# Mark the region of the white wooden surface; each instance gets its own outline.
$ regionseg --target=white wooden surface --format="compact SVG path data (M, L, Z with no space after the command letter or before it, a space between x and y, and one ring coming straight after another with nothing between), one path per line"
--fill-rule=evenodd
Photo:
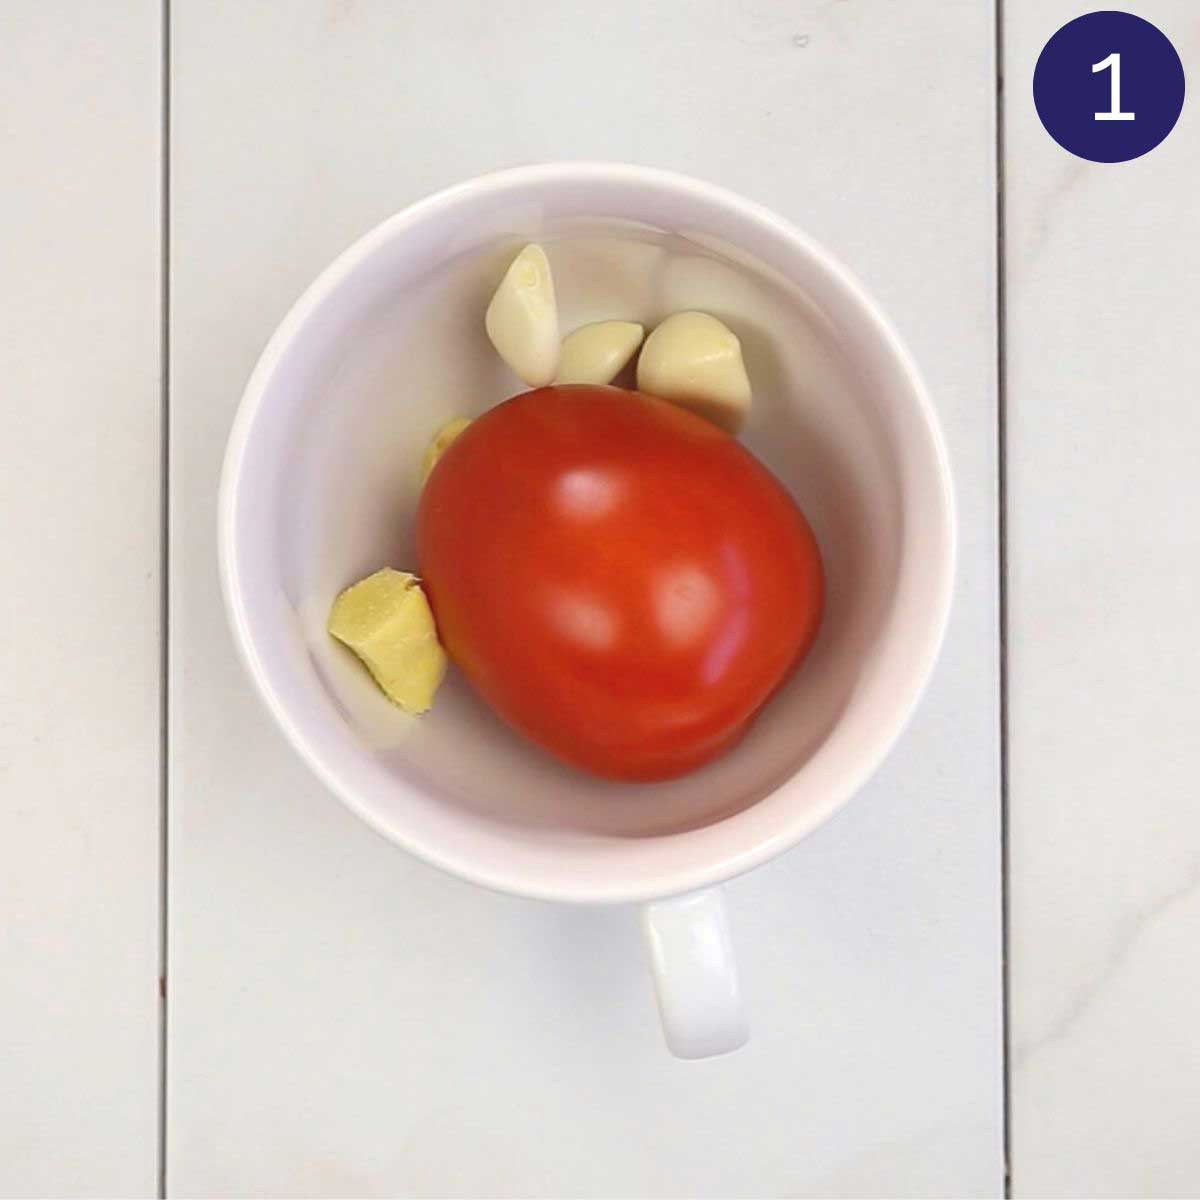
M997 784L992 14L983 3L777 3L689 5L633 3L549 11L523 33L515 3L405 6L359 1L263 6L174 2L171 909L168 1179L172 1194L996 1194L1002 1189ZM247 691L222 626L213 563L213 496L221 446L238 393L264 339L301 286L358 232L433 187L496 165L564 155L628 158L706 175L780 208L850 261L893 314L926 370L950 436L962 510L963 556L954 626L936 682L910 734L871 789L813 841L733 888L733 915L754 1010L755 1041L743 1055L690 1067L664 1058L629 913L568 911L488 896L416 864L366 833L295 764ZM1196 450L1197 139L1191 103L1165 145L1124 167L1081 164L1045 137L1028 99L1031 68L1048 34L1080 11L1061 0L1006 0L1012 1157L1015 1195L1181 1195L1200 1187L1197 994L1200 874L1195 779L1196 535L1189 519ZM0 532L6 552L0 600L8 631L0 695L0 1195L153 1195L158 1165L159 212L161 12L144 0L90 6L14 0L0 7L0 379ZM1140 10L1168 31L1194 75L1200 35L1190 0L1150 0Z
M1141 160L1109 166L1071 158L1045 135L1032 104L1028 82L1042 44L1081 9L1068 0L1006 0L1009 572L1009 625L1013 1184L1017 1196L1186 1196L1200 1191L1200 807L1197 803L1200 628L1200 535L1194 514L1200 427L1197 281L1200 277L1200 137L1194 94L1167 141ZM1200 24L1193 0L1155 0L1135 7L1172 38L1195 87L1200 56Z
M0 7L0 541L0 625L5 630L0 682L0 1195L153 1195L157 1178L158 1049L160 406L160 13L154 2L83 6L59 0L9 0Z
M173 5L169 978L167 1185L176 1195L608 1195L997 1194L1003 1189L999 868L993 12L988 4L634 3L544 6L531 26L522 2L245 4L181 0ZM672 167L727 184L782 210L832 247L873 286L922 361L946 425L959 484L963 559L954 620L942 665L911 733L866 794L806 846L733 886L733 918L753 1006L754 1042L724 1061L685 1065L664 1054L630 912L565 910L486 894L407 859L359 826L296 763L248 690L225 633L214 567L214 486L230 417L260 346L301 287L356 234L431 189L493 167L554 156L628 159Z

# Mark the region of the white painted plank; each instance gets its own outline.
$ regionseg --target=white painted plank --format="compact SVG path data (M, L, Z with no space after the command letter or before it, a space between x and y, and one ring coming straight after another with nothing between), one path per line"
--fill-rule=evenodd
M999 920L993 14L985 4L651 3L543 6L533 25L515 0L441 6L315 2L270 6L183 1L174 7L173 274L169 1189L179 1195L721 1195L1000 1194L1003 1186ZM782 210L847 258L892 311L925 368L949 434L959 489L962 547L957 605L942 665L908 737L864 797L804 847L733 886L730 899L756 1030L745 1052L706 1064L675 1063L663 1050L630 912L565 910L486 894L408 859L359 826L293 759L248 690L224 629L214 564L214 492L225 435L243 383L267 335L303 285L360 231L429 190L493 167L552 157L624 158L679 169L727 184Z
M58 0L18 0L0 7L0 381L0 543L4 548L0 609L6 647L0 677L0 1189L2 1195L153 1195L157 1173L158 1047L160 403L160 17L157 3L141 2L83 6Z
M1094 164L1070 156L1046 135L1033 108L1030 82L1038 54L1052 33L1081 10L1066 0L1006 0L1007 271L1012 967L1012 1141L1014 1193L1023 1196L1188 1196L1200 1188L1200 1027L1195 1018L1200 969L1200 806L1196 804L1199 625L1200 541L1193 512L1200 423L1196 282L1200 275L1200 216L1195 203L1200 157L1194 96L1168 140L1143 158L1121 165ZM1160 0L1137 9L1171 37L1187 68L1200 62L1200 27L1190 0Z

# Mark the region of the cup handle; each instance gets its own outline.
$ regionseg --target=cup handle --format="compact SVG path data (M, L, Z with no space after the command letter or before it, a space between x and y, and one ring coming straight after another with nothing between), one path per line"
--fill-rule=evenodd
M724 899L719 889L710 889L646 904L640 911L665 1038L670 1052L682 1059L697 1059L723 1054L743 1046L749 1038L749 1028L741 994Z

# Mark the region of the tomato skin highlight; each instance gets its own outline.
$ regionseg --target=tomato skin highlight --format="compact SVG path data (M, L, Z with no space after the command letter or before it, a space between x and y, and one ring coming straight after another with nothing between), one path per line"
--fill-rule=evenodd
M707 421L658 398L610 387L571 385L537 389L511 398L475 420L451 445L428 478L416 516L419 569L445 649L492 708L516 730L567 762L610 779L651 780L683 775L737 742L756 712L806 653L817 633L824 599L820 554L808 522L782 485L740 443Z

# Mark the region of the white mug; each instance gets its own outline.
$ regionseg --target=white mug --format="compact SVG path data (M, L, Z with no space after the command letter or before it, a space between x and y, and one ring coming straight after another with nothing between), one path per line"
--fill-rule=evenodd
M252 680L292 746L334 793L379 833L436 866L487 887L536 898L577 903L640 903L667 1043L685 1059L724 1053L746 1041L747 1026L719 883L790 848L848 800L880 764L918 702L941 643L951 598L955 543L952 483L937 419L910 356L865 290L828 253L780 217L725 190L663 171L617 164L557 163L503 171L445 190L389 218L341 255L306 291L272 337L248 384L227 445L219 509L220 566L229 621ZM533 239L548 245L565 329L606 316L652 323L681 307L715 312L740 335L756 397L744 440L790 488L814 526L826 566L827 613L814 649L731 752L698 772L666 783L631 785L591 778L558 763L505 729L453 671L429 715L411 719L392 707L323 626L335 592L382 565L413 569L411 530L422 450L436 426L522 390L488 347L481 322L490 293L515 249Z

